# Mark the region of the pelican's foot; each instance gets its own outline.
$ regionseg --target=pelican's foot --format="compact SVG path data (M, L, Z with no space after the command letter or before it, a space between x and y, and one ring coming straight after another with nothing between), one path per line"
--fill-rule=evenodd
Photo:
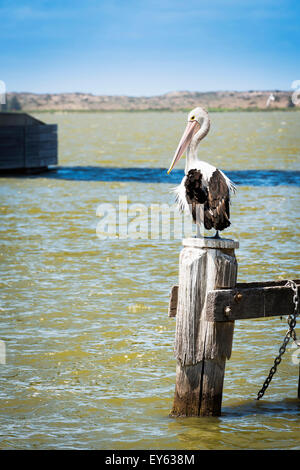
M220 234L219 236L219 232L218 229L213 237L211 237L209 238L216 239L221 239Z

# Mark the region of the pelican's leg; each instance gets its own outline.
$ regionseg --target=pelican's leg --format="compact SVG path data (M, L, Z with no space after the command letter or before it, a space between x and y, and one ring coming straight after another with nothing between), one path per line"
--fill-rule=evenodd
M202 238L202 236L200 228L200 224L197 223L196 225L197 229L197 233L196 237L198 238Z
M216 230L216 233L214 237L211 237L215 239L220 239L221 238L219 234L219 232L220 231Z

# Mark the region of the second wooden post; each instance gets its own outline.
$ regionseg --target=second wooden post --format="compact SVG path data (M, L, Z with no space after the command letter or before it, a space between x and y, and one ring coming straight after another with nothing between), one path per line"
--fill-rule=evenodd
M221 412L223 385L226 359L230 358L233 338L234 322L208 322L205 317L206 301L206 295L208 291L223 287L235 287L237 275L237 264L234 251L239 246L238 242L227 239L195 238L183 239L184 247L180 255L178 299L176 321L175 350L175 356L177 360L175 393L172 414L178 416L219 416Z

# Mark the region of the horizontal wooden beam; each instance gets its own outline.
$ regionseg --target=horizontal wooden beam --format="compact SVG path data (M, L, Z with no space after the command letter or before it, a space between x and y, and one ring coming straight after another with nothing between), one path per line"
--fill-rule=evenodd
M251 283L237 283L235 288L230 289L222 288L217 290L209 291L207 295L206 316L206 321L230 321L244 319L258 318L289 315L294 312L293 293L291 287L285 287L287 280L280 281L255 282ZM168 314L169 317L175 317L177 312L178 294L178 286L174 285L171 290ZM293 280L299 287L300 285L300 280ZM299 300L298 313L299 313L300 302Z
M285 287L286 281L278 281L280 282L238 284L232 289L221 289L208 292L207 297L206 312L206 317L207 321L211 321L218 322L235 320L289 315L294 312L293 292L290 287ZM296 280L296 284L300 286L300 280ZM299 312L299 304L298 306L298 314Z

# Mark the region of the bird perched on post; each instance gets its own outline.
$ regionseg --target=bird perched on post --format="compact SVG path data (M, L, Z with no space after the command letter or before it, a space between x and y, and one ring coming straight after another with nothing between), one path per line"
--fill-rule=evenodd
M215 228L216 232L215 238L219 238L219 231L226 229L230 224L230 193L236 191L235 185L223 172L207 162L198 159L197 152L200 141L208 134L210 127L210 120L207 111L201 107L197 107L190 112L188 116L188 123L179 143L170 167L168 173L168 175L186 150L186 156L185 175L180 184L174 190L180 211L190 212L194 221L197 225L197 232L199 237L200 231L200 223L207 229Z

